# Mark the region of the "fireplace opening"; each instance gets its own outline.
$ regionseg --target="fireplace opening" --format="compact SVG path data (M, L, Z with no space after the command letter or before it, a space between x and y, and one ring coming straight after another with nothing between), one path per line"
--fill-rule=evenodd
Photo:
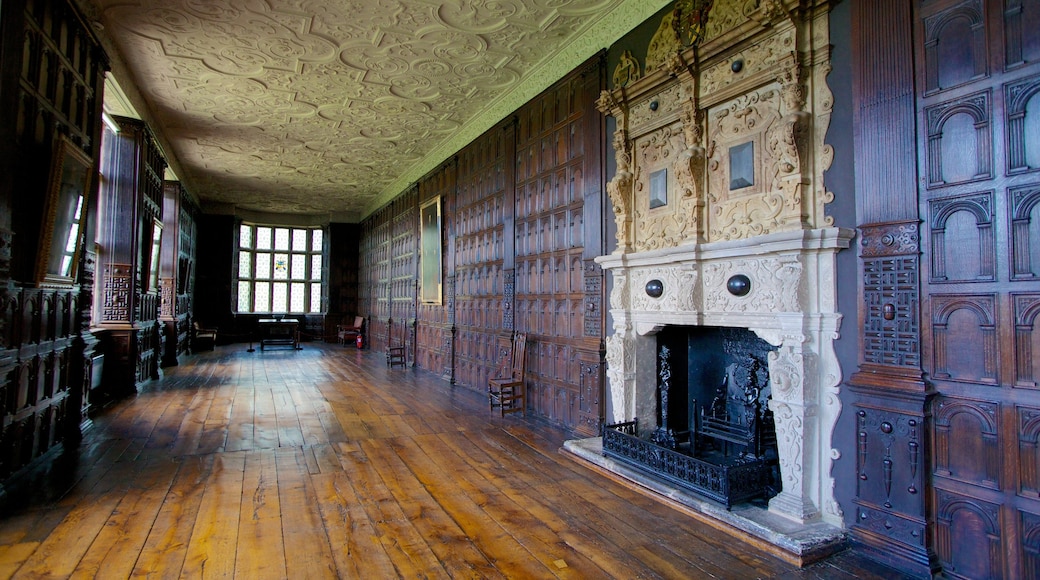
M780 476L774 421L768 405L770 394L768 355L777 349L749 330L744 328L667 326L657 334L657 409L655 421L643 431L638 420L604 427L603 453L728 507L736 503L753 500L766 501L780 491Z

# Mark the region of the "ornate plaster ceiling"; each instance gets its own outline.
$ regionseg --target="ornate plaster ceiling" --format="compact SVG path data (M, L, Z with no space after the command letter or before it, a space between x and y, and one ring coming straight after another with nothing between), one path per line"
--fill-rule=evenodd
M668 3L664 0L474 0L452 1L402 0L80 0L113 59L113 73L152 127L179 179L206 205L274 213L329 215L358 219L378 208L574 67L613 42Z

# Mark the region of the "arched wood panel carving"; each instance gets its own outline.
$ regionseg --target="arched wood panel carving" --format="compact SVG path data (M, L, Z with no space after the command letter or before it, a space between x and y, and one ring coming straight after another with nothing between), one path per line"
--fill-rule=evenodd
M930 92L955 87L985 75L987 71L987 43L983 8L980 0L971 0L924 19L925 37L924 41L925 59L926 91Z
M998 380L997 369L999 359L996 320L996 298L991 295L933 295L932 302L933 375L939 379L996 384Z
M999 424L996 405L989 403L949 398L943 398L937 401L934 418L935 442L934 460L936 473L949 478L972 483L996 490L999 484L1001 456L997 443Z
M1002 578L1001 529L998 505L939 489L936 493L936 516L937 524L936 535L937 553L944 566L944 571L949 577L969 579L986 578ZM978 546L987 557L977 558L974 551L962 550L959 546Z
M932 266L931 279L932 283L954 281L993 281L995 265L993 219L993 194L988 192L930 201L932 244ZM968 216L972 219L951 220L951 218Z
M991 91L987 90L957 99L937 104L926 109L928 145L928 186L935 187L988 178L992 177ZM948 124L952 128L965 128L953 134L944 134Z

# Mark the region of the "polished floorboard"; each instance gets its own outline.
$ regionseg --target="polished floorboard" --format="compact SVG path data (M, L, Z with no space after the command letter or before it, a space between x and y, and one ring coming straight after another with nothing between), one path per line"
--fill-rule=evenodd
M585 468L558 452L567 435L529 417L491 415L483 395L416 369L386 369L382 353L308 342L301 350L246 351L245 345L227 345L208 353L182 357L180 366L164 369L164 377L99 413L78 447L9 484L0 522L0 578L566 578L893 578L895 573L847 551L802 570Z

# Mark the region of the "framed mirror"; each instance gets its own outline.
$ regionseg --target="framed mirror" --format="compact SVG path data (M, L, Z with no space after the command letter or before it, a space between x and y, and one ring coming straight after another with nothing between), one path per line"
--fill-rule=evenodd
M442 299L441 266L441 198L438 196L420 206L421 293L421 302L426 303L440 304Z
M83 220L92 184L93 163L89 156L66 137L62 136L56 144L52 158L43 216L35 276L37 285L67 287L75 283L77 274L76 270L83 244Z

